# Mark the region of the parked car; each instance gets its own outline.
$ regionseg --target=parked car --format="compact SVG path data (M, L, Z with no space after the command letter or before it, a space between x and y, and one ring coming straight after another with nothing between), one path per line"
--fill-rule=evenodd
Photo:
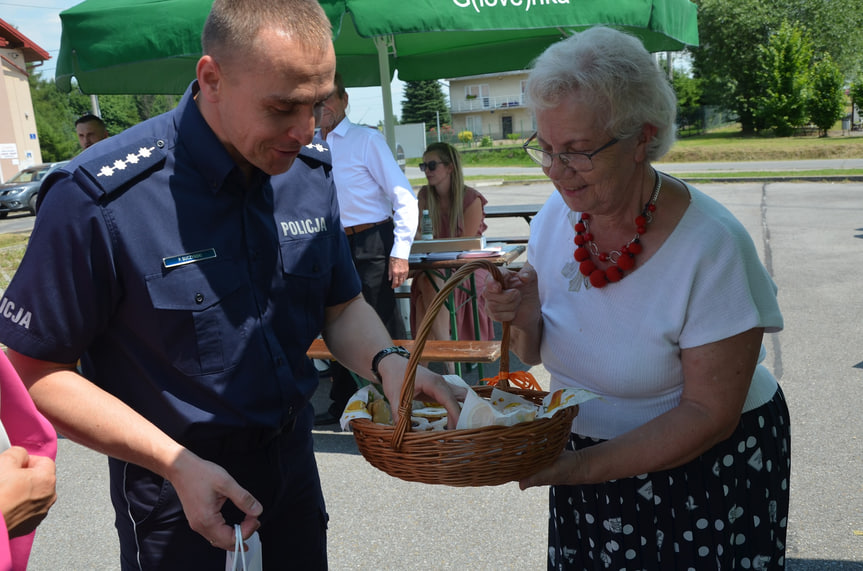
M5 183L0 184L0 219L6 218L9 212L25 211L29 210L30 214L36 215L36 200L41 183L48 174L68 163L70 161L60 161L62 162L47 163L36 165L23 169Z

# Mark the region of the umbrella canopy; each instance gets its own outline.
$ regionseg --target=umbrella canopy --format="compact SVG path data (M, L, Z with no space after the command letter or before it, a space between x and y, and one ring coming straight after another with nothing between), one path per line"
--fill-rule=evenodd
M426 80L525 69L547 46L572 33L601 23L637 35L650 51L675 51L698 43L696 6L688 0L417 0L319 0L333 26L337 65L348 87L382 85L388 139L392 145L392 111L389 84L395 69L403 81ZM61 46L57 62L56 81L60 89L69 91L74 75L82 92L93 94L153 93L182 93L195 75L195 64L201 54L200 34L213 0L87 0L61 13L62 28Z
M60 13L62 28L60 51L58 55L55 78L58 88L64 91L71 91L73 76L77 81L79 89L85 94L182 94L195 76L195 66L201 55L201 33L205 19L212 5L212 0L87 0Z
M426 80L527 69L534 58L554 42L594 25L602 24L628 32L640 38L649 51L676 51L698 43L696 6L688 0L556 0L411 0L320 0L334 27L335 46L340 70L347 86L380 85L383 72L378 65L381 43L385 47L390 74L396 68L402 81Z

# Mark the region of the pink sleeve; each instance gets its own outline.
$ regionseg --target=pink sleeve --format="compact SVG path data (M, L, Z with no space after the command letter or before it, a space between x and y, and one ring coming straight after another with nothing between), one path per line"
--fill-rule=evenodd
M47 419L38 412L19 376L9 361L4 352L0 351L0 418L12 445L24 447L31 454L48 457L55 461L57 450L57 438L56 431Z
M12 445L24 447L31 455L49 457L55 461L57 452L57 437L56 432L48 420L38 412L25 387L4 352L0 351L0 418ZM0 542L0 571L7 569L26 569L34 538L35 532L9 540L4 520L2 527L3 533Z

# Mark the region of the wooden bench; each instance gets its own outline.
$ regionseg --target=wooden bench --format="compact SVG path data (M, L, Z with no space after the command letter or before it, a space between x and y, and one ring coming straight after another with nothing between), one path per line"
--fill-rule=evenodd
M446 340L426 340L421 356L423 361L445 362L490 363L497 361L500 357L501 353L500 341ZM312 359L329 360L334 359L323 339L319 338L313 341L307 352L307 356ZM413 350L414 340L394 340L395 344L404 347L409 351Z

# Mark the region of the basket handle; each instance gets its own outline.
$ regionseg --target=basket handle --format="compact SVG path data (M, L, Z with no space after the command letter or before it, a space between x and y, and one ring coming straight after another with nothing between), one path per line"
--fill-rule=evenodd
M399 418L394 430L391 443L393 449L398 450L401 446L405 433L409 432L416 373L423 347L431 331L433 321L452 291L467 278L478 269L486 269L500 284L504 285L502 273L496 265L485 259L477 259L467 262L455 271L439 290L430 304L426 314L418 329L418 332L409 361L401 391L399 407ZM510 322L503 322L502 329L500 371L506 376L509 372L509 354ZM498 386L506 387L508 383L504 380Z

